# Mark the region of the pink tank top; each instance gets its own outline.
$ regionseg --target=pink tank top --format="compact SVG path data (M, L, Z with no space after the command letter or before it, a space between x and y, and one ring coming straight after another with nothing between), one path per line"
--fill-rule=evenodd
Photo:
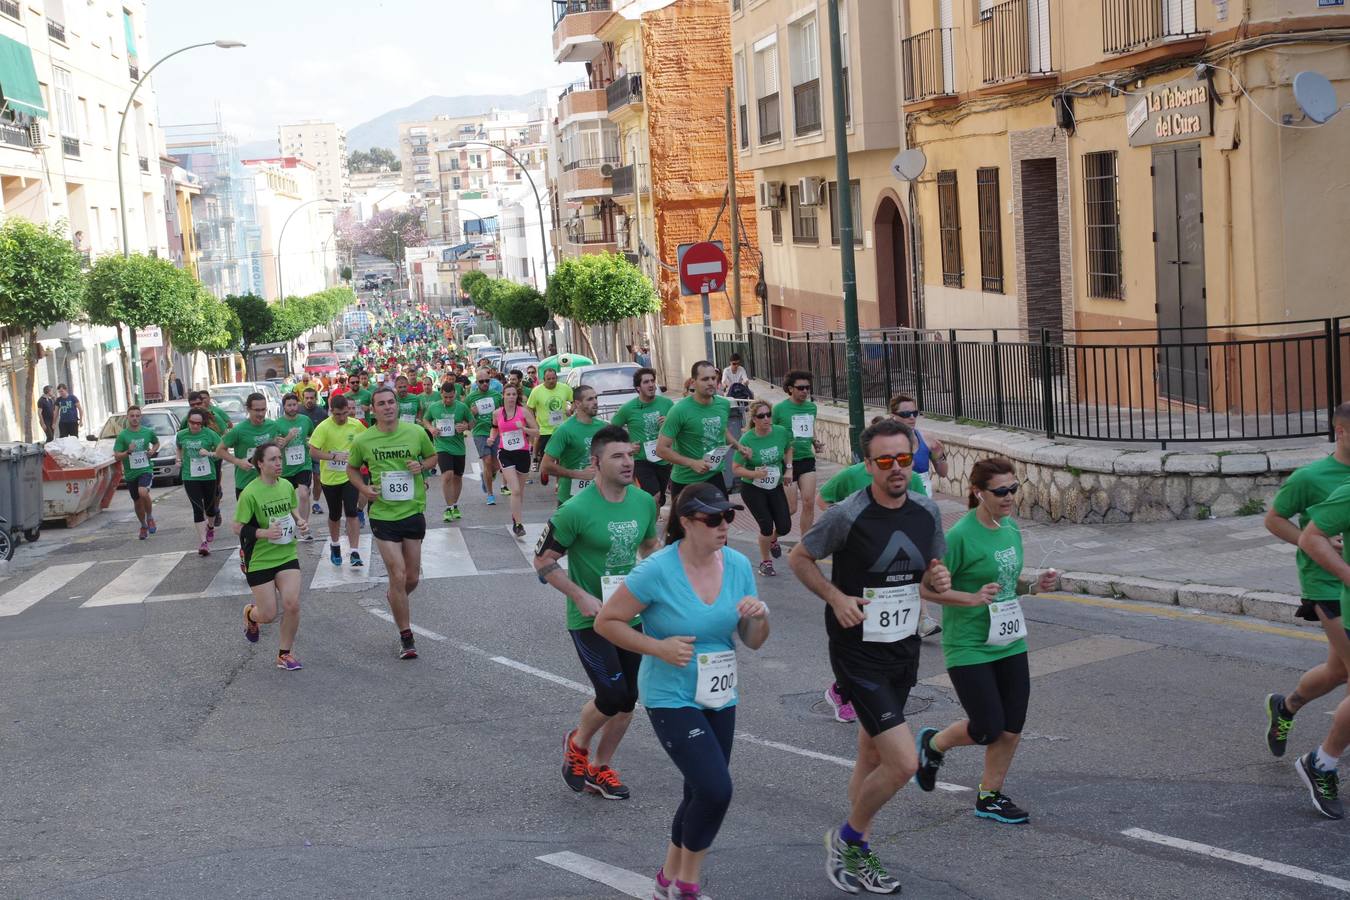
M508 450L517 449L529 449L530 445L528 438L522 430L525 423L525 412L523 406L517 406L515 414L510 420L505 419L505 408L498 408L494 414L494 424L499 431L498 446L502 449ZM521 432L520 437L507 440L506 435L512 432ZM522 445L514 447L508 445L518 441L523 441Z

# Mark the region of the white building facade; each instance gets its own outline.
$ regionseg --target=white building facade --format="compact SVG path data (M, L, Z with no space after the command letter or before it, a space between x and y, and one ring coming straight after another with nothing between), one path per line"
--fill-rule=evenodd
M334 224L336 210L333 205L325 202L317 187L317 170L313 165L294 157L243 160L244 169L253 177L257 224L260 235L259 261L261 266L263 297L273 302L284 296L302 296L320 291L337 282L337 251Z
M307 120L298 124L281 126L279 130L280 149L283 156L293 156L316 166L317 186L320 195L346 202L352 199L351 177L348 168L346 131L334 123L315 120Z

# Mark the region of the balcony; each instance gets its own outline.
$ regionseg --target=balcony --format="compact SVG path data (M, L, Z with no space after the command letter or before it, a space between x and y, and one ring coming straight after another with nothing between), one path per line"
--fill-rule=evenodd
M631 105L640 105L643 101L643 93L642 76L638 74L628 74L619 77L606 88L607 110L611 114Z
M1200 34L1196 15L1195 0L1102 0L1103 52L1110 54L1128 53L1159 43L1194 37Z
M613 166L619 162L619 157L615 155L608 155L599 157L574 159L563 162L562 171L569 172L579 169L598 169L607 164Z
M607 113L606 91L599 86L577 85L563 92L559 99L558 108L558 123L566 123L574 117L583 114Z
M63 154L68 157L80 158L80 143L77 138L62 136L61 138Z
M980 25L982 49L983 84L990 85L1049 76L1052 72L1049 0L1008 0L991 8Z
M558 189L561 196L567 200L577 201L611 196L611 175L606 175L603 166L617 166L618 158L614 157L575 160L565 164L558 180Z
M936 97L952 95L954 91L953 42L953 28L934 28L906 39L902 43L902 61L904 76L905 102L916 102Z
M15 0L0 0L0 13L16 20L20 19L21 11L20 3Z
M49 19L47 22L47 30L49 37L62 43L66 43L66 29L64 23L53 21Z
M822 126L821 97L820 79L818 78L793 86L794 132L797 137L820 131Z
M150 168L149 159L143 155L138 158L140 171L144 173L150 173Z
M630 164L613 169L612 182L612 195L617 198L635 196L637 189L637 164Z
M11 146L31 149L32 145L30 130L26 127L15 125L7 122L0 121L0 143Z
M553 0L553 42L555 63L590 61L603 51L604 43L598 36L599 30L611 15L612 0Z
M757 99L759 134L759 141L761 145L781 140L781 120L779 94L775 93Z
M133 82L139 82L140 78L140 72L138 66L135 62L130 62L128 68L130 80Z

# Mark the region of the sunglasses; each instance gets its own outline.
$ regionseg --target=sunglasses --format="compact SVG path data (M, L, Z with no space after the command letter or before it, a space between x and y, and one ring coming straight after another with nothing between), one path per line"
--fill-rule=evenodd
M915 418L919 415L917 411L899 411L894 414L900 418L906 419Z
M1019 482L1008 486L990 489L988 491L998 498L1002 498L1016 494L1019 488Z
M810 390L812 386L809 384L797 384L792 386L794 390Z
M886 455L871 458L876 465L883 470L888 470L897 465L903 468L911 465L913 461L913 454L909 453L904 454Z
M753 418L757 420L763 420L772 418L772 413L760 413L754 415Z
M721 513L707 514L696 514L689 517L711 528L715 528L724 523L730 525L734 520L736 511L733 509L728 509Z

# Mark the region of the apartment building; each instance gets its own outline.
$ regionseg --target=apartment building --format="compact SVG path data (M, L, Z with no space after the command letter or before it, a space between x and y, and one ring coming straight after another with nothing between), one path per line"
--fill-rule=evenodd
M297 124L280 126L279 139L281 154L301 159L315 166L317 173L317 188L320 196L333 198L345 202L351 201L352 190L348 164L346 131L334 123L310 119Z
M288 157L242 160L243 168L252 178L261 250L257 261L261 271L263 296L271 302L287 296L301 296L322 290L336 282L336 244L334 227L335 207L323 201L318 189L318 168L304 160Z
M408 192L433 192L437 190L433 156L435 146L455 141L475 138L481 130L487 114L478 114L471 116L461 117L439 116L432 119L398 123L398 149L404 190Z

